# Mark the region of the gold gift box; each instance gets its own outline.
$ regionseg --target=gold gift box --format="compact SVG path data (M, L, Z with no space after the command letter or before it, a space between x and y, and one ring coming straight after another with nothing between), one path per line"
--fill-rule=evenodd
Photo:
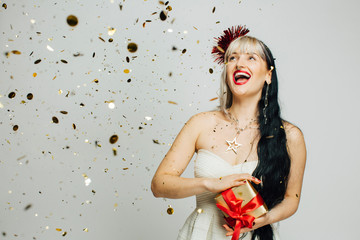
M245 184L237 187L232 188L232 190L234 194L237 199L242 199L243 201L241 205L241 207L243 207L252 199L257 195L257 192L250 182L247 179ZM268 212L268 209L265 203L253 211L246 213L249 215L253 216L254 218L258 218ZM222 195L218 194L215 198L216 203L217 203L223 206L228 209L230 209L229 208ZM226 217L230 217L225 213L223 212L225 216Z

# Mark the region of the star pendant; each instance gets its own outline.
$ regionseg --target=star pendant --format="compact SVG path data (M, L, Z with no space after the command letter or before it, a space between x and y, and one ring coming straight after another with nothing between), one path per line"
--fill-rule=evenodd
M226 140L227 144L229 145L226 151L231 150L233 150L236 155L237 153L236 147L237 148L243 144L241 144L237 143L236 140L236 136L233 141Z

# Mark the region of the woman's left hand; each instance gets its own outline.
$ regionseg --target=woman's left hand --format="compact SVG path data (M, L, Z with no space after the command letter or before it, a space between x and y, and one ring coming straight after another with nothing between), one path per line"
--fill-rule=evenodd
M243 233L251 231L261 227L267 224L266 221L266 215L263 216L254 220L252 228L245 228L247 227L241 228L240 234L241 233ZM227 231L226 236L232 236L234 231L232 228L231 228L226 224L223 225L223 226Z

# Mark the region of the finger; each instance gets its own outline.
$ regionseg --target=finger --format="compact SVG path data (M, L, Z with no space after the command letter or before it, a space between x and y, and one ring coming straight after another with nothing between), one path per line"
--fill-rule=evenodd
M224 224L223 227L229 232L233 232L233 228L232 230L227 224Z

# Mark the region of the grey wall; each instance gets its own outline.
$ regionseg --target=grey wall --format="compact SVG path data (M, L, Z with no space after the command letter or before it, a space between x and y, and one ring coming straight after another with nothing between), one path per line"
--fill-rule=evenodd
M215 64L210 54L214 37L219 36L225 28L238 24L246 24L251 30L250 34L263 40L272 50L276 58L280 84L280 97L284 117L299 126L304 132L308 150L308 158L300 207L295 215L281 223L281 237L286 240L319 239L355 239L360 196L358 183L359 157L356 150L360 147L358 103L360 38L358 10L360 6L359 1L287 1L281 0L207 1L170 1L171 11L157 1L121 1L117 0L91 1L16 0L1 2L0 14L1 40L0 107L0 239L174 239L189 213L195 208L194 198L175 200L153 198L150 188L150 182L155 170L183 125L193 114L215 108L218 102L209 100L217 96L221 68ZM80 23L72 28L65 22L69 14L77 16ZM136 42L139 48L134 54L126 50L129 42ZM158 18L162 10L168 11L168 17L164 22ZM191 177L194 165L190 164L184 176ZM114 145L109 142L110 137L115 134L120 138ZM169 204L174 208L173 216L165 213ZM108 28L116 28L114 36L108 36ZM114 110L108 107L109 102L116 104ZM26 99L29 93L33 94L33 100ZM8 97L11 92L17 94L12 98ZM53 122L52 117L58 118L58 123ZM22 54L13 54L14 49ZM12 130L16 124L19 130Z

